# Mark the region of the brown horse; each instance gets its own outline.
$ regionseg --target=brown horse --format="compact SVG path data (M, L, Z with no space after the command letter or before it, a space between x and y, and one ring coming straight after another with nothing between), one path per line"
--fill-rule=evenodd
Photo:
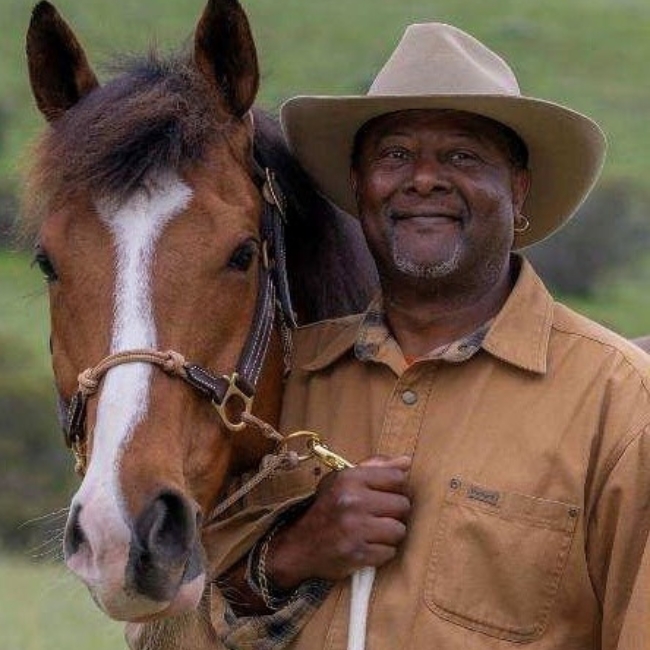
M64 544L66 564L88 587L96 603L114 619L143 622L195 610L213 576L207 570L213 550L202 542L203 526L231 477L255 467L269 444L240 420L239 411L254 393L253 413L273 424L277 420L293 313L288 294L289 286L298 320L305 322L363 309L376 283L373 266L356 222L320 197L287 152L275 120L253 108L259 76L254 44L246 17L236 0L210 0L197 26L192 54L163 61L154 56L130 63L120 75L101 86L75 36L50 3L42 2L35 7L26 40L33 97L50 126L38 143L26 186L26 218L37 238L36 260L49 282L52 361L68 442L75 448L84 478L71 503ZM228 431L210 403L222 404L222 416L237 432Z

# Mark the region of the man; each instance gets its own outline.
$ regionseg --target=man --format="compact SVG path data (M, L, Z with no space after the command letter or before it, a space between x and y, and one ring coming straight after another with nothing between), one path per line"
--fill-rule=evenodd
M333 450L359 465L322 478L320 464L311 461L261 487L250 507L271 502L278 508L275 523L239 565L223 578L233 586L246 573L231 601L224 638L229 647L345 648L350 575L365 564L379 567L369 614L367 647L371 650L510 648L522 642L537 650L632 650L648 646L645 630L650 614L650 406L648 357L622 339L553 301L527 261L513 251L543 239L566 222L584 199L598 176L604 155L604 137L588 118L555 104L523 96L507 63L467 34L445 24L412 25L365 97L297 98L284 105L281 118L295 154L326 195L359 218L380 274L381 294L364 314L309 326L296 333L293 370L287 384L281 431L308 429L320 433Z

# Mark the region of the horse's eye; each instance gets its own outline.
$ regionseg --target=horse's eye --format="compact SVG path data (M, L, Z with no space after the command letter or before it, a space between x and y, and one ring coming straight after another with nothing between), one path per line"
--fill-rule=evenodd
M56 281L58 277L57 273L49 257L43 248L39 245L36 245L35 254L33 259L32 266L37 265L43 274L45 279L48 283Z
M252 240L248 240L236 249L231 256L228 262L228 267L243 272L247 271L251 265L258 252L258 245L256 241Z

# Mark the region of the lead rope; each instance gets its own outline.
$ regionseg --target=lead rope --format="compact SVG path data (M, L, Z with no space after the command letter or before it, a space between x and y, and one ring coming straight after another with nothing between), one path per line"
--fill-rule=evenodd
M364 650L367 633L367 621L369 604L376 573L376 568L371 566L361 568L352 575L351 584L351 595L347 646L348 650Z
M308 431L300 431L284 436L267 423L250 413L244 413L241 418L248 424L257 427L265 437L274 440L278 444L279 452L265 457L260 470L237 490L218 505L212 513L207 523L211 523L239 500L243 498L264 480L279 470L295 468L299 463L310 458L315 458L334 471L341 471L346 468L353 467L351 463L328 448L320 439L318 434ZM347 650L365 650L369 604L376 573L375 567L369 566L358 570L351 575L351 590ZM307 453L303 455L288 450L286 446L293 439L306 438Z

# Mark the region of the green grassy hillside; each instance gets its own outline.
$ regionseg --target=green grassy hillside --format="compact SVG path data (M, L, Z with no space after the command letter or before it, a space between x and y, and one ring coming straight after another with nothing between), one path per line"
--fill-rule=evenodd
M95 606L83 586L74 579L60 564L44 563L37 564L13 557L0 557L0 647L4 650L126 650L127 646L123 638L123 624L109 621Z
M0 255L0 329L0 368L14 367L20 376L13 375L13 380L24 378L45 378L50 376L48 345L48 316L45 284L37 271L30 268L30 257L22 253L5 252ZM11 347L1 344L9 339L13 340Z
M650 86L647 82L647 62L650 58L650 4L645 0L500 0L494 3L483 0L331 0L325 1L283 0L243 0L257 39L263 75L260 103L272 110L286 96L301 93L353 92L365 88L398 39L405 25L414 22L436 20L451 22L483 39L513 63L525 92L561 101L595 117L610 135L610 152L606 174L645 180L650 170L650 129L644 124L650 104ZM114 52L141 51L155 40L166 50L188 40L204 0L157 0L156 4L133 0L59 0L55 3L72 24L96 63L105 63ZM13 177L26 143L40 125L29 94L22 46L32 4L27 0L3 0L4 35L0 42L0 119L5 125L5 145L0 151L0 173Z

